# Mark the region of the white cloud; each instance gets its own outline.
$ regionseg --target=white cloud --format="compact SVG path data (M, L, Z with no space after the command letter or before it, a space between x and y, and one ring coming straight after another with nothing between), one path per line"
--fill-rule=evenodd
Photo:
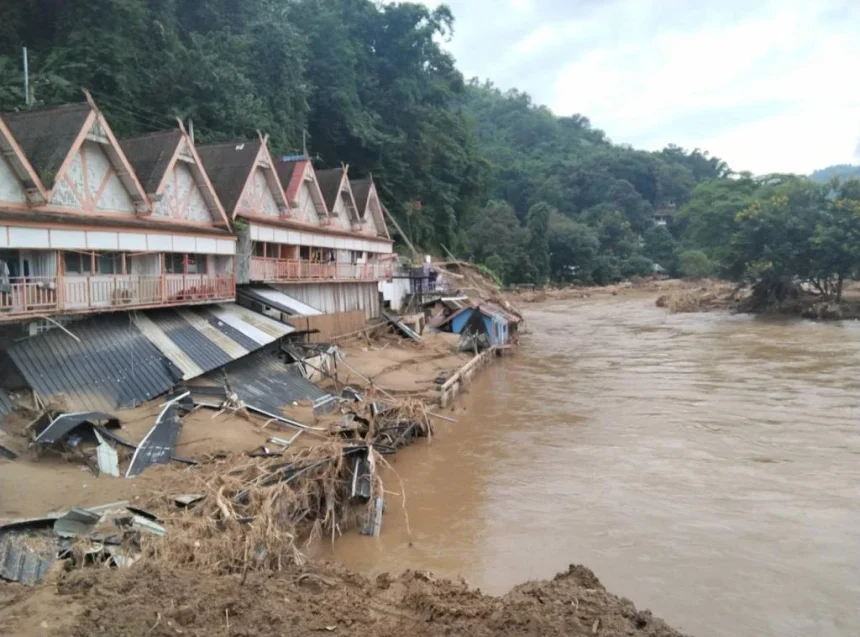
M860 0L851 0L647 0L449 0L457 20L455 39L448 45L465 74L489 78L502 87L530 91L537 103L546 103L558 114L582 113L616 141L655 149L671 143L710 150L738 170L807 172L827 164L860 161L860 84L855 77L860 61Z

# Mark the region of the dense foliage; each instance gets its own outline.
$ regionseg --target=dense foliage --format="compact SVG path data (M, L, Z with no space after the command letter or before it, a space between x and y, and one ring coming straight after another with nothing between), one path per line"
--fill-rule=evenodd
M454 17L445 5L434 10L417 3L382 3L364 0L21 0L0 5L0 110L25 108L20 58L21 46L29 48L32 101L37 106L80 100L80 86L91 91L121 137L174 126L174 118L191 119L202 142L242 138L268 132L275 155L308 151L320 168L348 162L352 176L375 175L384 201L412 242L441 254L444 248L488 267L506 283L569 281L603 284L656 271L695 277L717 274L738 278L797 277L828 293L837 294L845 277L855 273L856 187L837 184L820 185L794 177L759 179L731 174L726 164L702 151L671 146L654 153L614 144L583 115L559 117L515 89L504 93L488 82L466 81L440 43L453 35ZM675 221L656 226L655 213Z
M819 183L826 183L835 177L843 179L860 178L860 166L848 164L839 164L820 169L815 171L810 175L810 179Z

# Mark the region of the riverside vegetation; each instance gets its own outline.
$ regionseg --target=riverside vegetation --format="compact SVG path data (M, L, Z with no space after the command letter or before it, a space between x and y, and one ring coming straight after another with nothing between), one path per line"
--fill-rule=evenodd
M786 299L799 284L839 303L844 281L856 275L860 259L860 182L829 180L858 174L852 166L837 166L814 173L815 182L800 176L735 174L721 159L672 145L653 153L615 144L584 115L557 116L519 90L501 91L488 81L466 80L439 41L454 37L455 17L444 4L434 9L415 3L382 4L366 0L105 0L72 3L49 0L23 0L0 7L0 110L25 108L19 47L29 48L31 101L36 107L81 99L80 86L90 89L121 137L175 126L174 118L192 119L200 142L247 138L260 130L269 133L275 154L295 154L305 147L320 168L347 161L352 176L375 175L385 204L415 244L440 255L443 248L489 268L503 284L561 282L604 285L653 272L656 263L673 276L714 276L752 285L762 305ZM654 211L675 217L668 227L654 224Z

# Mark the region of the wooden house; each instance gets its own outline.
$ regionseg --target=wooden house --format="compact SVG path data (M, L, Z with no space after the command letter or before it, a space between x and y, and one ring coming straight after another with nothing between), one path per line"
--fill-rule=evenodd
M206 191L206 176L187 136L181 131L169 134L176 148L152 173L175 174L177 161L188 162L194 183L206 203L196 218L157 205L167 186L160 183L148 193L121 143L117 140L103 114L89 96L86 103L1 114L0 139L5 151L0 161L0 321L17 321L49 315L73 314L215 302L236 297L232 266L236 243L211 187ZM129 141L128 150L139 160L133 149L146 143ZM180 157L184 151L190 155L189 161ZM207 266L184 267L190 262ZM149 185L152 179L150 174L143 180Z

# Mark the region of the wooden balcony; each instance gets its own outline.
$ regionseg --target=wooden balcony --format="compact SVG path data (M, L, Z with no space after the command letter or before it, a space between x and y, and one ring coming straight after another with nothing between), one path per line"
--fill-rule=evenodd
M301 260L289 260L260 257L252 257L250 265L250 280L255 281L282 282L300 282L323 281L339 282L362 281L377 281L391 277L391 266L387 263L379 263L359 264L335 262L313 262Z
M12 279L8 284L0 284L0 323L48 315L97 312L174 306L235 300L235 279L233 275L181 275L165 274L161 275L67 275L63 277L29 277Z

